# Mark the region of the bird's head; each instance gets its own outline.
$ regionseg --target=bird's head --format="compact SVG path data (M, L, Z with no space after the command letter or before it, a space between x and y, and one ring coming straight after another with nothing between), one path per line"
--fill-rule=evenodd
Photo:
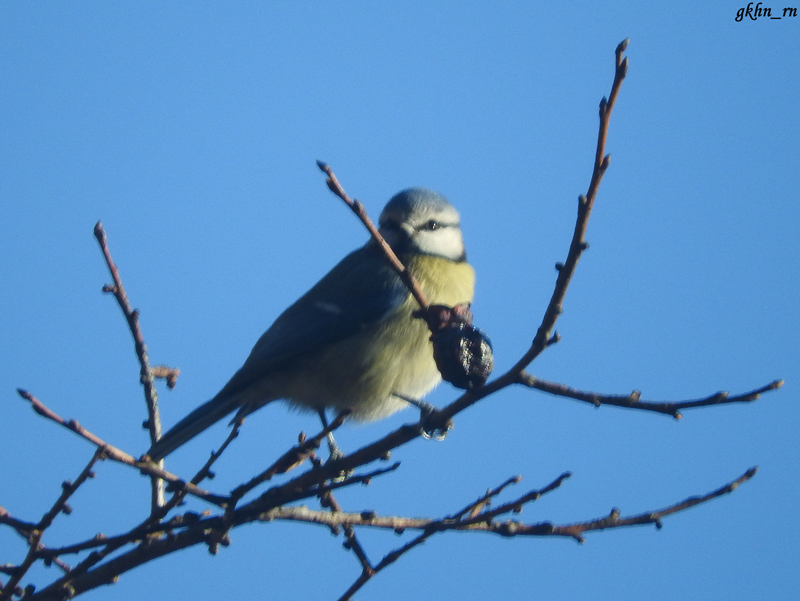
M465 261L466 257L458 212L442 195L424 188L410 188L397 193L387 204L380 215L379 226L380 233L398 255L411 254L422 254L440 257L454 261Z

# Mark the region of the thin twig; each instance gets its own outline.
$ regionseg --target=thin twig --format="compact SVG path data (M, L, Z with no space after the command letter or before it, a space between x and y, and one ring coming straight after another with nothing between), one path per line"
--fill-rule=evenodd
M105 455L103 449L97 449L88 463L74 482L65 481L62 485L62 490L61 494L55 503L34 528L29 539L29 549L25 559L0 592L0 601L7 601L11 599L19 583L36 560L43 534L50 526L57 515L62 512L69 512L67 501L82 484L89 478L94 476L93 471L95 463Z
M30 537L32 530L37 526L35 524L17 519L12 516L2 507L0 507L0 524L6 525L16 530L19 535L25 538Z
M190 492L189 486L196 486L211 475L211 468L234 439L238 436L240 428L244 420L241 418L234 421L233 425L226 439L216 452L212 452L208 460L204 465L188 483L181 485L179 489L175 491L171 499L157 508L148 519L134 530L144 529L152 524L156 523L165 517L173 508L177 507Z
M567 258L564 263L558 265L558 275L554 291L531 347L512 369L513 372L519 373L524 369L547 347L555 324L562 311L563 301L581 255L588 247L585 238L586 229L601 181L609 165L610 155L605 155L605 148L610 119L620 87L627 73L628 59L621 56L629 44L627 39L618 45L615 51L616 65L614 79L609 97L601 99L599 112L600 122L593 170L587 194L578 199L578 215Z
M356 536L355 529L349 525L344 525L343 528L345 539L344 547L352 551L356 557L362 569L362 575L367 574L370 578L375 572L369 560L363 547ZM337 513L342 511L341 507L331 491L329 490L319 496L323 506L329 508L331 512Z
M556 322L562 311L562 304L582 253L589 247L584 238L589 219L602 178L609 165L610 157L604 153L610 118L621 84L627 73L628 61L621 56L627 46L627 39L618 45L615 51L615 75L609 97L601 100L599 113L600 121L593 171L586 196L581 195L578 200L578 212L574 230L566 261L557 264L558 274L554 290L534 339L529 349L509 371L482 387L470 390L445 408L429 416L427 428L435 428L439 425L444 426L453 416L486 396L517 382L524 369L539 356L544 349L558 341L560 337L552 332Z
M654 524L658 529L662 528L661 518L682 511L732 492L741 484L752 478L757 472L757 466L746 471L742 476L710 493L700 496L694 496L660 510L649 512L626 518L620 518L618 509L613 509L608 517L596 520L564 526L554 526L551 535L556 536L569 536L581 543L585 541L581 535L583 532L640 525ZM522 531L517 534L536 534Z
M515 476L508 479L498 487L491 489L479 499L468 505L463 509L452 516L453 519L459 519L468 513L471 515L477 515L479 511L489 503L490 503L491 499L498 495L509 486L519 483L522 479L521 476Z
M471 510L475 507L486 503L489 499L498 494L509 485L519 482L519 477L511 478L497 488L490 491L477 502L470 505L453 515L439 520L430 521L424 529L422 533L404 545L390 552L375 566L363 571L356 580L340 598L339 601L347 601L370 579L414 548L422 544L434 534L447 530L464 529L476 523L490 523L493 517L516 510L524 504L535 500L558 487L564 479L568 478L569 474L565 473L541 490L532 491L512 502L503 505L489 512L474 514ZM465 519L460 519L468 512L473 514ZM396 533L403 530L395 528Z
M196 526L204 528L208 527L208 520L214 520L220 516L209 518L201 522L199 514L191 512L175 516L164 522L157 522L149 519L126 533L114 536L107 536L99 534L88 540L62 547L41 549L39 553L41 557L50 559L63 555L75 554L90 549L107 546L119 548L125 544L142 540L152 535L184 529L190 529ZM374 478L391 472L399 467L399 462L394 465L365 474L351 477L344 481L333 483L308 492L304 498L308 498L347 486L366 483ZM244 511L235 514L234 521L235 525L256 521L270 522L273 518L274 507L267 511L256 512L252 510Z
M517 512L526 504L537 500L542 496L560 487L563 481L571 477L571 472L565 472L548 485L541 489L531 491L513 501L506 503L487 511L469 517L469 518L457 520L457 524L461 527L467 527L473 524L484 523L489 523L496 517L511 512Z
M305 440L301 443L293 447L279 458L268 468L253 478L248 482L238 487L231 492L231 499L233 506L246 494L262 483L269 480L276 475L285 473L305 462L319 447L322 440L344 423L347 413L342 412L330 424L325 426L320 433L310 439Z
M161 436L161 425L158 407L158 397L154 380L154 374L150 367L147 349L139 322L139 311L133 309L129 301L117 267L111 256L107 241L107 236L101 222L99 220L94 228L94 234L97 239L114 283L103 287L103 291L114 295L126 319L135 343L135 349L140 365L140 381L144 389L148 418L146 422L149 431L151 444L156 443ZM151 513L164 503L163 483L159 478L151 477L152 490L151 501ZM175 372L172 376L172 388L177 374ZM158 464L163 467L163 463Z
M19 520L10 515L3 507L0 507L0 524L6 525L14 529L24 539L29 540L33 532L37 525L32 523ZM61 569L66 572L71 570L70 566L52 555L48 557L47 554L49 550L46 546L40 544L38 556L45 557L47 561L51 561ZM14 570L18 569L18 566L14 566ZM0 566L0 571L3 571L2 566Z
M392 249L379 232L367 214L363 204L356 199L351 199L344 190L329 165L321 161L317 161L317 165L327 176L326 183L331 191L344 201L348 207L352 210L365 226L386 257L388 261L417 301L422 311L426 310L429 304L419 285L411 274L398 258Z
M612 516L566 525L555 525L549 522L529 524L515 521L491 521L487 516L458 520L450 518L433 519L425 518L410 518L358 513L331 513L295 506L278 507L265 514L269 520L296 521L315 524L330 528L348 526L367 527L402 532L406 530L469 531L483 532L507 536L551 536L568 537L582 542L581 533L590 531L653 524L660 528L662 518L688 509L734 491L738 486L752 478L758 470L755 466L733 481L707 494L691 497L662 509L627 517L620 517L616 509ZM527 494L514 501L504 504L502 514L511 512L521 503L528 502L557 487L565 479L563 474L547 487Z
M82 437L104 451L108 459L120 463L133 467L150 476L156 477L179 486L186 486L189 494L219 506L224 506L228 501L227 497L221 497L197 487L177 476L161 468L149 461L139 461L130 455L101 439L83 427L75 420L66 420L55 413L29 392L19 388L18 393L21 397L30 402L34 411L38 414L59 424Z
M691 497L663 509L625 518L619 517L619 510L615 509L605 518L568 525L560 526L547 522L535 524L525 524L515 521L493 522L486 513L463 520L448 518L440 520L402 519L371 516L369 520L361 520L359 514L341 514L331 517L340 519L330 522L339 525L359 525L393 529L398 532L407 529L416 529L424 531L405 545L387 554L380 563L374 566L372 575L362 573L338 601L346 601L373 576L415 547L424 542L434 533L452 530L480 531L497 534L507 537L518 536L551 536L568 537L583 543L582 532L654 524L658 529L662 527L661 518L709 501L731 492L755 475L757 468L752 468L735 480L706 495ZM531 492L490 512L491 517L514 510L516 506L534 500L558 487L569 474L563 474L544 489ZM291 517L275 515L274 519L293 519L321 524L321 515L312 516L299 514Z
M546 381L524 372L520 376L519 383L557 396L567 397L597 406L608 405L654 412L669 415L681 420L680 410L713 405L752 402L760 398L761 394L780 388L783 384L783 380L777 380L750 392L732 396L727 392L720 392L701 399L689 401L663 402L642 401L640 391L635 391L628 395L606 395L578 390L562 384Z

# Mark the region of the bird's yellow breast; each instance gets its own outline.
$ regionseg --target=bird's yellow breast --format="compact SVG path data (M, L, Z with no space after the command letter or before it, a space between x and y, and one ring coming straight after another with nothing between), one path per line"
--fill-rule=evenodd
M419 307L410 292L397 311L387 318L355 335L332 345L316 358L315 370L304 370L306 376L291 383L291 391L285 396L294 404L302 408L332 408L336 410L355 408L351 416L357 420L369 421L385 417L407 406L406 402L399 398L395 394L418 399L428 393L441 379L434 361L429 329L424 321L412 315ZM475 277L473 268L467 262L456 262L434 256L418 255L407 261L407 267L419 284L429 303L452 306L473 301Z
M438 257L423 255L418 255L408 262L408 269L419 283L430 304L440 304L451 306L461 303L471 302L474 294L475 276L473 268L465 261L456 262Z

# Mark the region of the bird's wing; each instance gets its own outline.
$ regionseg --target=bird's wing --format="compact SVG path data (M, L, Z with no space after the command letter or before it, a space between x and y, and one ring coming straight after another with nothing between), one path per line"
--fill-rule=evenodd
M408 295L406 287L374 246L368 245L349 254L303 296L283 312L268 330L258 340L244 364L218 395L235 395L263 377L301 362L308 355L346 338L392 314Z

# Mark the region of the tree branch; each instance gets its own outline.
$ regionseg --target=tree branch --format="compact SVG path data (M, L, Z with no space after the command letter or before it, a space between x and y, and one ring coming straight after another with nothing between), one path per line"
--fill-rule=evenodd
M426 310L429 304L424 294L413 276L402 263L389 245L383 238L368 215L363 205L357 200L351 199L344 190L329 165L318 160L317 165L327 176L326 183L331 191L344 201L347 205L363 223L393 268L417 301L422 311Z
M116 265L112 258L108 247L106 234L101 222L98 221L94 229L95 236L100 246L114 283L103 287L103 292L113 293L126 319L135 343L135 348L140 367L140 381L144 389L148 418L145 423L149 431L151 444L155 443L161 436L161 425L158 407L158 397L154 381L154 373L149 364L147 349L139 323L139 311L132 308L129 301ZM152 492L151 499L151 511L155 512L164 502L163 487L162 481L155 477L151 477ZM178 371L165 372L163 366L159 370L159 376L167 378L170 388L174 387ZM163 462L158 465L163 468Z
M637 390L628 395L605 395L597 393L581 391L562 384L545 381L523 371L518 382L528 387L533 388L558 396L566 397L588 403L598 407L605 405L655 412L672 416L681 420L680 410L713 405L752 402L760 398L761 394L780 388L783 384L783 380L777 380L750 392L732 396L727 392L719 392L703 399L689 401L663 402L641 401L641 392Z
M82 437L104 451L107 459L133 467L146 474L186 488L188 493L216 505L224 504L227 500L197 487L170 473L149 461L138 461L132 456L104 441L84 428L75 420L67 420L57 415L29 392L22 389L17 389L19 395L30 402L35 412L44 417L59 424Z
M688 509L734 491L738 486L752 478L758 472L755 466L736 479L707 494L690 497L660 510L650 511L628 517L619 517L619 510L614 509L610 516L566 525L555 525L549 522L526 524L515 521L494 521L496 517L517 511L522 505L536 500L543 495L556 489L570 474L563 474L543 489L532 491L489 512L463 518L463 514L438 519L389 516L379 516L371 512L352 513L316 511L303 506L281 506L264 513L262 519L268 521L278 520L306 522L331 528L348 526L378 528L402 533L406 530L428 531L432 529L440 532L450 530L483 532L505 536L555 536L572 538L580 542L586 542L579 534L590 531L653 524L660 528L662 518Z
M94 477L93 468L97 461L103 457L104 453L103 449L97 449L91 459L74 482L66 481L62 484L62 493L51 508L33 529L28 540L29 550L22 564L15 571L0 593L0 601L8 601L16 591L19 583L37 558L37 552L39 551L42 537L46 529L50 526L57 515L63 512L68 514L72 511L67 504L68 500L81 485L89 478Z
M585 236L589 218L603 177L610 163L610 155L605 154L605 148L610 119L622 82L627 75L628 59L622 56L628 44L628 38L618 45L615 51L616 63L615 74L609 97L601 99L599 112L600 122L594 165L589 187L585 196L580 196L578 200L578 215L566 262L556 265L559 273L554 290L540 326L530 348L512 369L511 372L520 373L548 346L555 323L562 312L563 301L581 255L588 247Z

